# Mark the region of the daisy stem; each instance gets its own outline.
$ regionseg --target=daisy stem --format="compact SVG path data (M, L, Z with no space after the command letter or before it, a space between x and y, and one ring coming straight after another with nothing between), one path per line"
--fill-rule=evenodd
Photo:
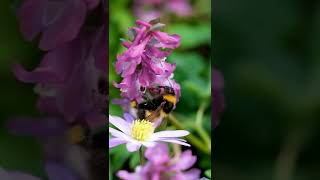
M144 159L144 151L142 146L139 150L140 160L140 165L143 166L145 162Z
M205 153L210 155L211 154L211 150L208 148L207 148L206 144L205 144L201 141L202 140L192 134L189 134L186 138L193 146L197 147L197 148ZM171 123L174 126L178 129L185 129L181 123L171 114L170 114L168 118L168 119Z

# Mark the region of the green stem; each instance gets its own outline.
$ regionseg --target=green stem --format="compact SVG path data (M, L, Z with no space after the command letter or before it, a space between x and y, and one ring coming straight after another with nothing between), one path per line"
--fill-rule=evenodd
M202 124L202 122L204 111L206 107L207 106L205 102L202 102L204 103L200 103L202 104L200 105L196 115L196 122L195 122L197 126L201 126Z
M192 145L196 147L200 150L207 154L211 155L211 151L210 148L207 148L206 144L205 144L198 138L192 134L189 134L186 138ZM171 114L170 114L168 119L171 123L174 126L178 129L185 129L181 123Z
M196 116L195 129L207 146L210 150L211 152L211 141L210 137L203 127L202 124L203 116L205 109L207 105L207 103L203 102L200 106L197 112Z
M140 165L143 166L145 161L144 162L144 157L143 148L142 146L139 150L140 160Z

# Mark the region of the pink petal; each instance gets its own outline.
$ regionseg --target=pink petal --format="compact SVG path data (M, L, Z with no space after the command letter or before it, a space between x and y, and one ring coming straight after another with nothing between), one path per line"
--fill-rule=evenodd
M95 9L93 8L97 7L98 3L99 5L100 0L85 0L87 4L89 10L90 9Z
M146 26L144 27L150 28L151 26L152 25L148 23L141 20L136 20L136 24L139 25Z
M167 144L163 143L158 143L155 147L152 148L148 148L145 152L145 157L154 164L156 165L160 165L169 161L170 160L169 151L168 153L168 148Z
M58 48L48 52L43 58L39 66L38 66L31 72L24 70L22 66L18 64L13 66L13 71L16 77L20 80L24 82L33 83L60 83L66 80L70 75L74 67L74 64L80 60L81 56L79 52L82 52L83 46L77 45L82 43L83 44L81 40L76 40L72 43L64 44Z
M20 64L15 64L13 67L13 71L18 80L22 81L23 82L34 83L38 82L43 83L48 81L53 82L57 82L61 81L56 73L44 68L39 67L35 70L33 72L29 72L24 69Z
M192 168L194 169L188 170L190 171L183 172L183 175L184 179L193 180L198 180L200 177L201 171L198 169Z
M115 116L113 116L109 115L109 122L119 129L120 130L126 134L130 134L130 127L128 123L123 119L119 117Z
M68 42L74 39L78 34L82 25L83 25L85 18L87 8L85 2L82 0L72 0L65 3L69 3L62 14L61 15L54 23L50 24L42 34L42 38L41 38L39 47L43 50L49 50L54 48L61 44Z
M1 172L2 171L4 171L0 169L0 175L2 179L3 178L5 179L3 180L7 180L8 177L9 179L10 180L40 180L40 178L24 173L15 171L13 172L7 172L7 174L3 174L6 172Z
M186 170L192 167L196 161L197 160L196 156L193 156L191 150L186 150L188 151L184 151L179 158L179 161L175 164L173 168L177 170Z
M164 32L157 31L153 33L155 38L160 42L157 44L155 44L155 47L169 48L172 49L176 48L180 46L180 42L181 38L180 36L176 34L170 35Z
M42 30L42 20L43 10L45 5L45 1L43 0L27 0L22 3L22 4L18 12L18 16L20 21L20 28L23 35L29 41L35 38L38 33Z

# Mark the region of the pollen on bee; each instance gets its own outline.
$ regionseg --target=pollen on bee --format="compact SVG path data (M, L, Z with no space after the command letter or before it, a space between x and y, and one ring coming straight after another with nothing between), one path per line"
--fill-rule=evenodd
M137 106L137 102L135 101L131 101L130 104L131 107L135 108Z
M131 137L139 141L144 141L150 138L150 136L154 131L153 123L149 122L151 121L143 120L135 120L132 125L131 132Z

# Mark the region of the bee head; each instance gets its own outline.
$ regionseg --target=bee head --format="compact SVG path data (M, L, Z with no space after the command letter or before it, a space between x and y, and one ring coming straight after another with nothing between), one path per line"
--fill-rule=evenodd
M168 86L164 86L163 89L164 87L164 93L166 94L175 95L175 92L173 88Z

